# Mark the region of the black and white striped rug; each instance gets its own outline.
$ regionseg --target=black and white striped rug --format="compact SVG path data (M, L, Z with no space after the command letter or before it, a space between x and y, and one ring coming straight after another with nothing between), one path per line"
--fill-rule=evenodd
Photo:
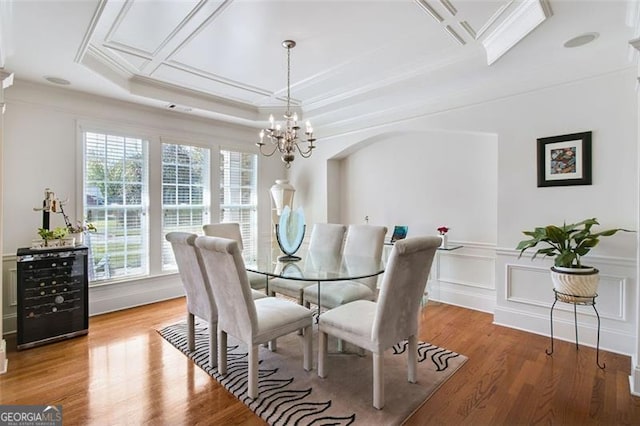
M228 369L226 377L221 376L215 367L209 368L208 331L205 324L199 322L196 326L196 350L190 353L187 348L187 330L186 323L175 324L159 330L160 335L191 359L266 422L273 425L298 425L399 424L409 416L425 401L467 360L466 356L423 342L419 343L418 383L412 384L407 382L406 354L406 341L385 352L384 366L386 403L383 410L376 410L372 405L372 358L368 351L365 356L341 353L329 356L328 363L329 376L324 379L318 377L315 368L307 373L302 366L302 344L300 336L293 334L278 339L278 351L272 352L262 346L259 351L260 362L259 373L259 397L255 400L249 399L246 393L247 381L247 351L244 345L237 343L230 335L228 341ZM314 346L318 340L314 334Z

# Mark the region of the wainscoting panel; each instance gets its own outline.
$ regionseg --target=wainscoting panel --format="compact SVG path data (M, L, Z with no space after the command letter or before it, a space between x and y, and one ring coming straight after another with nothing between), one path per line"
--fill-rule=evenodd
M3 303L2 310L3 332L6 333L10 333L15 332L16 328L17 293L17 273L16 262L17 258L15 254L3 256L2 269L2 287L3 295L2 299Z
M506 276L507 281L505 298L509 301L548 308L554 302L553 289L549 269L523 265L508 264ZM626 321L624 301L624 293L627 286L627 281L625 277L606 275L600 274L599 295L596 299L596 306L601 317L621 321ZM573 311L573 305L558 302L555 309L560 310ZM579 306L579 310L589 315L596 316L592 308ZM542 288L545 292L539 292Z
M451 246L460 244L464 246L458 250L446 251L442 250L437 252L428 285L429 299L434 301L446 303L486 312L493 312L496 298L495 291L495 246L466 242L450 242Z
M442 283L444 282L492 290L495 290L495 258L492 256L485 256L453 252L440 251L437 256L436 263L439 267L437 279Z
M553 289L549 269L553 265L548 258L534 261L527 258L518 259L518 251L507 249L497 249L496 254L496 276L499 277L496 282L496 306L494 312L494 323L543 335L550 335L550 309L554 301ZM629 355L635 352L636 324L632 314L638 294L636 279L636 268L634 259L609 258L590 256L589 263L600 270L600 283L596 300L596 307L601 319L600 342L601 349ZM558 302L554 310L554 334L557 339L575 342L573 304ZM577 306L577 316L579 340L580 345L595 346L597 335L597 317L592 306Z

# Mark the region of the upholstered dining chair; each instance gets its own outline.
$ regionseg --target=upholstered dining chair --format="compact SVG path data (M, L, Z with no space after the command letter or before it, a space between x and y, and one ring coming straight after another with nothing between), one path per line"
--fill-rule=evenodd
M186 296L187 307L188 349L192 353L195 349L194 325L196 316L208 322L209 332L209 363L211 367L217 366L217 327L218 315L215 301L202 259L195 245L197 234L182 232L170 232L164 237L171 245ZM252 291L252 298L263 298L267 295L256 291Z
M317 223L313 226L309 244L308 253L340 253L343 243L346 226L341 224L321 223ZM303 305L303 291L305 287L317 285L315 282L293 280L282 278L274 278L269 281L269 291L270 295L274 296L278 293L297 299L299 304Z
M373 406L378 409L382 409L384 405L384 380L383 361L384 351L395 344L408 339L408 382L416 383L417 365L417 339L419 323L418 317L421 300L437 247L442 243L440 237L415 237L397 241L392 249L382 282L378 301L358 300L328 311L319 317L318 375L323 378L327 376L327 338L330 334L372 352L373 358Z
M227 372L227 335L230 334L248 346L248 376L247 395L252 399L258 398L258 355L259 345L299 330L303 329L303 368L309 372L312 362L312 312L304 307L280 298L269 297L253 300L242 256L237 241L223 238L201 236L196 239L195 244L200 250L218 307L218 372L225 376Z
M377 283L377 276L351 281L340 281L323 283L321 290L322 301L318 302L318 289L315 285L304 288L303 293L304 304L308 307L313 304L330 309L355 300L363 299L372 301L376 299ZM355 256L370 257L381 261L385 237L387 230L385 226L367 225L349 225L346 235L343 251L344 257Z
M238 242L240 250L243 250L242 236L239 223L232 222L234 223L223 223L207 224L203 225L203 231L206 236L210 236L224 238L232 239ZM249 281L252 288L258 290L265 289L267 279L266 275L255 273L256 272L247 271Z

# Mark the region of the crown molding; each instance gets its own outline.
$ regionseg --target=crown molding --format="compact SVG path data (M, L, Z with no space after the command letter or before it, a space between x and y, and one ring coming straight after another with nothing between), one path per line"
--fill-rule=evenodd
M490 33L481 41L487 53L487 60L488 66L492 64L505 54L549 17L553 14L547 0L525 0Z
M137 76L133 76L128 82L128 87L131 94L157 100L163 103L169 102L190 107L212 113L217 116L226 121L235 122L242 122L246 125L245 120L255 121L259 119L259 112L257 108L251 105L203 93L198 91L177 86L145 77Z
M74 60L77 63L82 63L84 57L90 47L90 43L96 29L98 23L106 5L109 0L100 0L92 17L89 25L85 33L76 53Z

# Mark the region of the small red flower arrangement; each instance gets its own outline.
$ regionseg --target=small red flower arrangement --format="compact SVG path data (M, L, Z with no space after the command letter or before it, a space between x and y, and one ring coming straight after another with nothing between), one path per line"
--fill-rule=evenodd
M440 226L442 227L437 228L437 232L438 231L440 235L444 235L451 229L445 226Z

